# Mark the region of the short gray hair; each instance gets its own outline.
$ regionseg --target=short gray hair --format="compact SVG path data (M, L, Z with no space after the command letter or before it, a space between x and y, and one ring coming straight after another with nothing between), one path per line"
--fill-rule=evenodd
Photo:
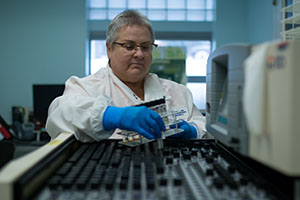
M135 10L125 10L116 16L111 22L108 27L108 29L106 35L106 41L109 45L111 48L114 41L115 43L115 41L119 35L120 29L124 26L138 25L139 26L145 26L148 28L151 35L152 42L154 42L154 34L151 23L150 22L147 17Z

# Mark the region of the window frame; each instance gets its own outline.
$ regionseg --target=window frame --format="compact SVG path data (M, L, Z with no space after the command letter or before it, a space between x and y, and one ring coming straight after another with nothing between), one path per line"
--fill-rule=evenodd
M103 0L102 5L95 3L99 0L90 0L87 5L88 11L87 19L92 20L110 20L118 13L123 10L128 9L135 9L140 10L140 12L147 16L151 21L172 21L177 20L171 17L173 12L182 12L183 19L178 19L183 22L194 21L202 22L209 21L214 21L215 5L215 0L181 0L182 5L173 7L177 2L172 0L168 0L158 1L161 3L161 7L152 2L148 0L142 0L144 1L142 6L138 7L131 6L129 0L125 0L121 3L116 6L112 6L110 0ZM163 17L158 19L154 19L156 18L151 15L152 12L161 12ZM203 16L199 15L198 18L191 17L191 13L197 13L197 12L201 13L202 11ZM189 5L193 3L193 1L199 3L199 8L195 5ZM102 17L97 17L97 12L102 14ZM172 16L176 16L179 14L176 14Z

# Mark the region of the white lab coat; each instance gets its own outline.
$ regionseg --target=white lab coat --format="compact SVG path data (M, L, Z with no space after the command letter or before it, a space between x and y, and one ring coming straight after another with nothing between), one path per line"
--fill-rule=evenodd
M102 139L106 139L110 137L116 138L117 134L112 131L104 131L102 123L103 114L107 106L111 105L120 107L136 105L153 100L159 99L165 96L167 109L184 109L187 111L185 115L181 116L182 118L195 126L197 130L198 138L201 138L205 133L205 119L193 103L192 94L185 86L172 81L160 78L157 75L150 73L146 76L144 86L145 95L144 96L145 102L136 96L132 90L116 77L108 65L102 68L94 74L83 78L79 78L75 76L70 77L65 84L65 90L62 96L56 98L51 104L48 111L48 116L46 128L52 139L62 132L66 132L73 133L77 139L83 142L90 142L94 140L98 141Z

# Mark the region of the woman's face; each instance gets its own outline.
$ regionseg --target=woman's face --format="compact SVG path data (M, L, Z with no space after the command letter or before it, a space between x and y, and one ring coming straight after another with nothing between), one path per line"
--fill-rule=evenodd
M148 28L145 26L140 26L134 25L132 26L124 26L120 29L119 36L111 47L107 44L107 53L110 60L110 66L112 70L117 77L124 82L133 83L137 83L143 81L145 77L149 71L152 61L152 42L151 35Z

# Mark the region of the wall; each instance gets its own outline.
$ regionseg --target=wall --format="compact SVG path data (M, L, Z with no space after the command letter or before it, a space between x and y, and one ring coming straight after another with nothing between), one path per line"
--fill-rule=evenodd
M281 15L280 13L281 1L277 0L277 4L275 6L272 4L273 0L225 0L216 0L216 21L214 27L214 33L213 37L216 47L232 43L242 43L255 44L267 41L281 38L280 33L280 19Z
M248 11L247 8L247 4L248 0L216 0L216 20L214 30L214 39L216 43L216 47L218 47L226 44L235 43L244 43L248 41L247 15Z
M257 0L248 0L248 28L249 32L248 39L250 43L255 44L260 43L271 40L281 39L280 31L281 29L280 21L281 21L281 0L276 0L277 4L275 5L272 4L273 0L263 0L265 1Z
M20 0L15 1L7 0L1 0L0 13L0 89L1 93L0 102L0 114L11 124L11 107L15 105L25 106L32 109L32 84L57 83L63 83L70 75L85 76L85 59L87 31L85 0L28 0L24 1Z

